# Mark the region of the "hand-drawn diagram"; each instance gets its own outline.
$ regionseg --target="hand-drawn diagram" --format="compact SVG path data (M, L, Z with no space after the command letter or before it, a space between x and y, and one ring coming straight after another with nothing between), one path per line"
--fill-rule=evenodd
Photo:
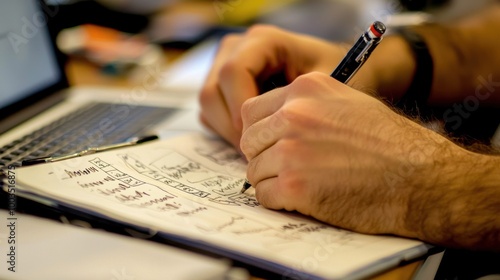
M332 230L323 224L288 215L277 214L280 220L285 216L284 222L275 224L271 221L255 217L241 210L254 208L260 205L253 195L239 193L244 179L220 171L222 167L241 159L234 150L216 141L202 142L190 153L185 150L168 147L156 148L152 150L138 150L121 151L114 154L92 158L84 165L74 170L62 169L60 178L67 183L72 180L81 188L117 201L130 207L153 210L150 214L172 221L176 224L193 227L206 234L229 233L237 235L258 236L269 246L281 246L293 240L301 240L310 234L325 234Z
M235 152L201 135L190 135L182 138L143 145L81 158L78 164L68 165L61 161L26 170L28 175L19 177L25 179L24 184L40 190L42 194L51 194L62 201L76 202L81 208L100 213L125 222L147 227L159 232L176 235L189 241L196 240L266 260L284 264L301 270L314 264L326 271L334 263L349 264L350 260L342 261L353 252L367 252L377 259L379 255L377 248L386 248L385 237L381 237L358 234L333 227L303 216L298 213L265 209L258 204L252 193L238 194L245 174L236 169L225 169L226 165L244 166ZM393 246L401 246L401 242L397 239ZM407 244L408 248L415 245Z
M87 161L93 165L92 173L88 172L84 175L96 175L99 170L104 173L106 183L86 184L79 183L79 187L93 191L101 195L114 197L120 202L132 207L153 209L162 212L169 212L174 211L174 219L187 221L196 228L206 233L226 232L241 233L252 233L273 230L271 226L253 219L246 218L234 212L229 212L205 205L201 203L177 196L170 191L165 186L170 187L200 198L207 198L208 201L226 205L237 205L254 207L259 204L253 202L254 198L231 200L231 204L209 198L211 194L170 179L156 171L149 168L138 160L132 158L125 154L117 154L118 158L122 160L132 169L164 185L154 185L134 177L98 157Z
M165 150L163 155L153 162L148 166L132 155L126 154L117 155L131 168L139 173L170 187L177 189L200 198L205 198L212 202L224 205L232 205L236 206L243 205L254 207L259 205L254 197L238 193L243 183L244 179L217 173L186 157L177 152L170 150Z
M92 169L93 173L101 169L106 175L107 181L114 180L119 181L118 186L113 188L96 188L97 193L107 196L112 195L119 201L133 207L150 208L165 212L173 211L178 219L187 219L190 224L205 233L230 232L237 235L257 234L267 238L272 238L270 244L276 245L293 240L299 240L304 233L320 232L328 228L324 225L307 222L297 222L292 219L287 223L276 227L254 218L240 215L237 211L225 211L203 204L203 200L198 202L180 197L167 190L172 188L212 203L228 206L254 207L259 205L253 196L234 194L233 189L239 190L242 183L242 179L219 174L184 156L172 150L163 150L163 154L151 162L149 166L128 153L120 153L116 155L125 165L139 173L162 184L155 185L136 178L112 165L98 157L88 161L97 169ZM277 238L282 242L275 243ZM182 182L190 182L188 186ZM224 187L230 191L224 192Z
M231 164L237 160L241 159L241 155L237 151L226 144L219 140L211 140L211 144L212 144L210 148L204 147L197 147L194 149L199 155L204 157L219 165L226 165Z
M109 178L119 180L121 186L117 189L149 185L161 190L166 194L131 206L148 207L154 204L158 204L156 209L165 210L176 210L177 217L189 219L190 223L205 233L228 232L238 235L258 234L267 238L277 238L282 241L275 244L276 240L269 243L276 245L293 240L299 240L304 233L321 232L329 228L325 225L308 222L298 222L290 218L288 223L275 227L253 218L240 215L235 212L222 211L204 204L180 198L168 191L165 187L175 189L213 203L229 206L245 206L254 207L259 205L253 196L234 194L233 188L238 190L244 180L229 176L221 175L182 155L172 150L163 150L158 159L152 161L149 166L128 153L120 153L116 156L130 168L143 175L162 184L160 185L152 185L137 179L99 158L88 161L106 173ZM121 202L130 202L150 196L148 192L137 190L131 195L120 194L115 197ZM99 189L100 194L111 194L114 190L105 190ZM224 192L223 188L227 188L229 192ZM182 182L189 182L188 186ZM199 190L203 187L207 190Z

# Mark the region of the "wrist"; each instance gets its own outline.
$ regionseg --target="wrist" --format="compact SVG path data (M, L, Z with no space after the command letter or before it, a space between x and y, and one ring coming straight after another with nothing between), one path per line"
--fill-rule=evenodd
M498 202L500 175L498 170L491 170L500 166L500 162L498 157L477 154L463 149L446 140L436 152L433 158L433 166L429 166L418 178L414 178L416 183L410 193L404 227L408 235L432 243L452 247L475 249L485 249L492 250L485 244L496 244L498 251L498 243L500 239L500 220L498 215L499 207Z
M353 79L353 84L358 83L365 87L369 88L380 96L391 101L399 100L405 93L412 82L416 67L415 59L411 49L406 41L402 37L390 35L383 39L367 61L361 68Z
M395 234L408 237L415 238L430 242L427 233L434 228L435 220L439 220L440 211L434 212L436 203L440 200L439 196L446 192L448 175L454 174L451 166L455 160L456 155L463 152L462 149L440 135L409 120L405 124L405 143L401 148L398 165L386 178L392 178L392 189L397 190L401 204L395 212L400 213L394 226Z

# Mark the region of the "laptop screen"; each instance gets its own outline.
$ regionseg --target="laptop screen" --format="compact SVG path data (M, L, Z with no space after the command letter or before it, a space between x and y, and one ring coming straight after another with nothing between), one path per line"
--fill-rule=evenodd
M48 26L54 10L50 10L38 0L25 0L21 1L0 1L0 120L41 98L49 94L48 90L55 90L54 86L66 80L57 58Z

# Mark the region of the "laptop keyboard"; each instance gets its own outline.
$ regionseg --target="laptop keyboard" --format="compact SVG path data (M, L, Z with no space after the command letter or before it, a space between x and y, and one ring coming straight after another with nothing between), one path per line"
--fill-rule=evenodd
M0 148L0 168L9 165L20 166L22 160L47 156L58 156L78 152L87 148L123 142L131 137L147 135L151 128L179 109L173 108L167 108L120 104L100 103L92 103L35 131Z

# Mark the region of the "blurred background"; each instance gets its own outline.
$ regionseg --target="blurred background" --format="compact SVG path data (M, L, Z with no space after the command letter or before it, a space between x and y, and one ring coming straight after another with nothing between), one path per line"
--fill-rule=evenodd
M102 70L101 74L137 79L131 68L135 70L167 61L171 62L171 57L165 58L166 53L184 52L208 38L219 37L229 32L240 32L252 24L272 24L288 30L316 36L332 41L353 42L375 19L384 22L390 30L394 27L417 24L432 21L449 21L475 11L495 0L296 0L47 0L46 13L57 37L57 45L62 52L73 59L93 65ZM79 83L80 74L71 76L71 72L85 72L86 67L80 67L74 71L70 68L70 82ZM99 82L107 82L106 78L99 78Z
M240 30L252 24L259 23L273 24L289 30L314 35L330 40L349 41L355 38L375 20L381 20L389 26L416 24L426 21L447 21L473 11L494 0L311 0L155 0L47 0L57 11L53 18L59 31L70 28L89 24L139 36L148 42L166 47L182 48L186 49L212 35ZM83 39L66 31L66 35L71 34L70 40L64 40L64 47L68 52L77 50ZM102 39L108 36L117 36L108 30L104 33L93 30L92 32L100 35L89 39ZM76 34L81 36L86 33L80 30Z
M316 36L332 41L352 43L375 19L384 22L388 27L389 32L395 27L421 24L425 22L448 22L479 10L496 0L288 0L46 0L49 5L46 12L58 36L57 45L70 58L67 70L70 84L131 85L143 84L153 76L161 88L182 88L197 93L209 71L216 44L206 49L203 54L194 54L191 50L209 39L217 38L229 32L240 32L252 24L272 24L288 30ZM468 118L456 135L473 134L475 139L487 141L498 125L489 111L478 110L473 117ZM180 66L170 66L185 53L191 53L191 59ZM491 122L486 133L481 132ZM496 138L500 139L500 131Z

